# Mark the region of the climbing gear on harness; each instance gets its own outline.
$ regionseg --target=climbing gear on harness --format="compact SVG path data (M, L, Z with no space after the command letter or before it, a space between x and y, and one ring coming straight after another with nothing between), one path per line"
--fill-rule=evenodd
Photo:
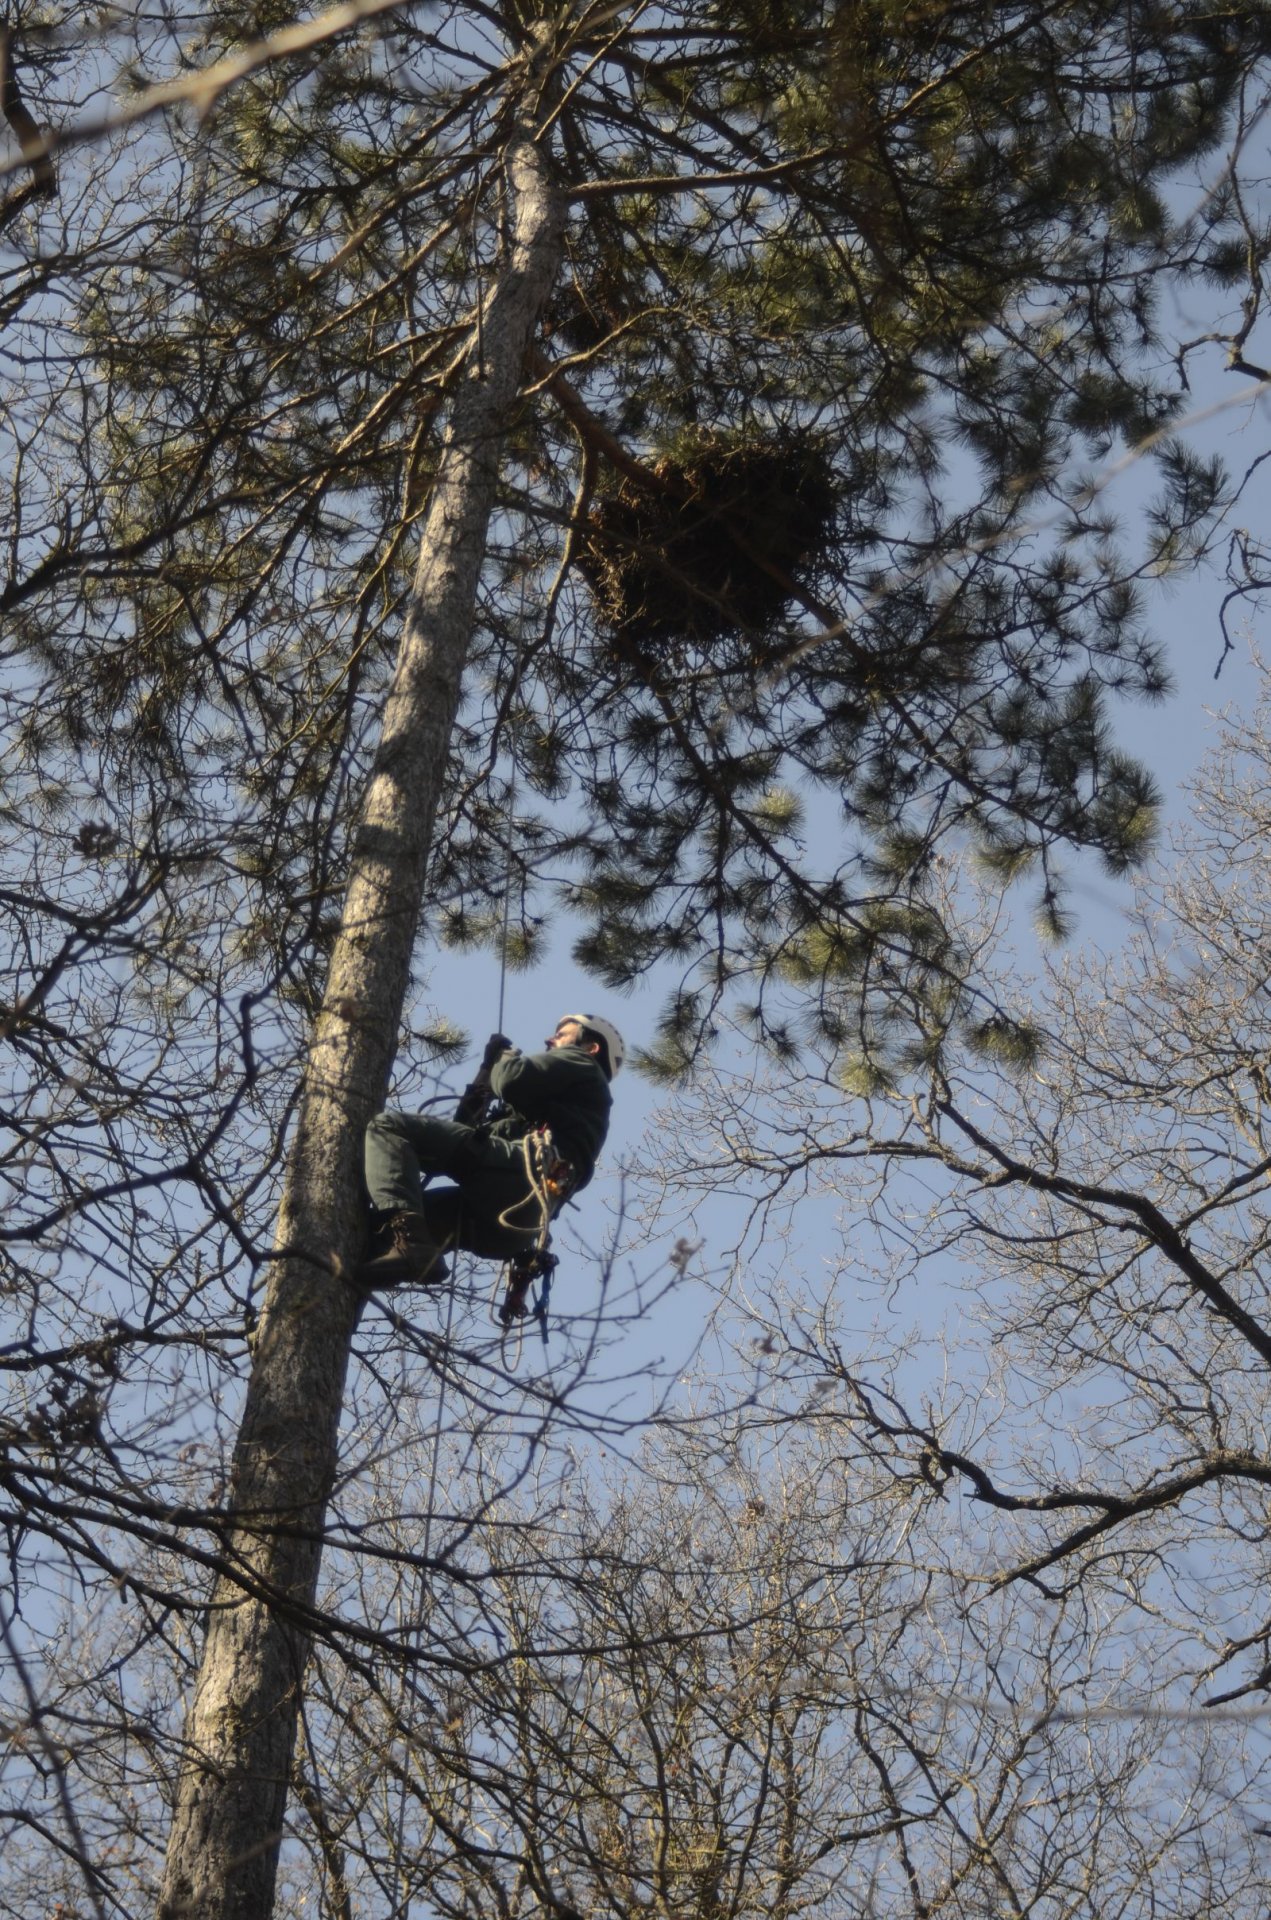
M551 1221L561 1210L572 1193L576 1180L575 1168L557 1152L549 1128L543 1123L524 1134L520 1142L528 1190L525 1198L515 1201L499 1215L499 1225L517 1231L534 1232L537 1246L546 1246ZM537 1202L539 1217L532 1227L528 1220L519 1217L532 1201Z
M536 1170L538 1185L546 1196L553 1216L560 1211L572 1192L576 1178L574 1166L556 1151L550 1131L546 1126L540 1126L529 1135L536 1161Z
M536 1247L513 1257L504 1268L506 1290L504 1298L497 1311L498 1320L505 1327L532 1314L538 1321L546 1339L546 1313L550 1298L552 1278L559 1263L559 1258L543 1247ZM528 1295L535 1282L541 1283L539 1294L531 1309Z
M537 1322L545 1352L548 1344L548 1313L553 1275L558 1264L557 1257L541 1246L519 1254L506 1264L501 1273L495 1299L495 1318L500 1328L500 1350L503 1363L509 1373L514 1372L521 1358L525 1325L530 1316ZM529 1294L536 1280L538 1284L538 1295L531 1304Z
M507 1362L514 1367L520 1351L519 1324L530 1314L537 1321L545 1348L548 1337L547 1315L553 1277L560 1260L550 1250L550 1223L567 1201L576 1179L575 1168L556 1151L550 1129L542 1124L523 1136L522 1149L530 1195L540 1207L534 1245L514 1255L502 1270L504 1293L495 1315L504 1331L505 1348L509 1334L514 1334L515 1353ZM500 1216L500 1225L518 1225L513 1217L528 1201L516 1202ZM540 1290L531 1308L528 1294L536 1281Z
M373 1287L407 1283L437 1285L449 1278L449 1267L431 1234L422 1213L403 1212L393 1216L373 1237L370 1257L360 1267L358 1277L362 1284Z
M607 1062L606 1072L609 1079L614 1079L620 1071L625 1058L625 1046L621 1034L613 1023L602 1017L584 1013L573 1012L562 1016L558 1026L566 1021L576 1021L583 1029L585 1034L603 1043L604 1057Z

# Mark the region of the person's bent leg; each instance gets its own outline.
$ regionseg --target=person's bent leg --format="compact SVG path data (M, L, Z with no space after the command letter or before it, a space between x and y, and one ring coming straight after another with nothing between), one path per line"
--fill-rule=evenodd
M481 1257L503 1260L532 1247L545 1225L542 1207L529 1181L522 1142L493 1136L475 1142L457 1169L461 1203L455 1217L456 1245ZM432 1220L430 1205L434 1196L428 1195L426 1205Z
M376 1227L369 1257L358 1273L362 1283L370 1287L406 1284L437 1284L449 1275L441 1254L445 1241L437 1237L424 1211L423 1180L433 1172L443 1172L469 1149L471 1130L449 1120L388 1110L374 1117L365 1135L365 1179Z
M367 1127L364 1145L365 1184L372 1208L381 1217L407 1211L420 1212L423 1179L433 1174L454 1175L472 1149L473 1130L457 1122L433 1116L412 1114L392 1109L379 1113Z

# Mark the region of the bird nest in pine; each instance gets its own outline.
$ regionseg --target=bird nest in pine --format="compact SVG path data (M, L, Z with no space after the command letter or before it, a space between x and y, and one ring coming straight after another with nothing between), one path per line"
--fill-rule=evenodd
M825 546L835 518L836 494L826 449L813 441L772 444L706 444L682 458L664 458L650 469L656 485L642 485L629 478L594 505L583 531L577 562L603 620L614 634L641 647L669 642L710 642L730 632L765 633L783 613L798 569Z

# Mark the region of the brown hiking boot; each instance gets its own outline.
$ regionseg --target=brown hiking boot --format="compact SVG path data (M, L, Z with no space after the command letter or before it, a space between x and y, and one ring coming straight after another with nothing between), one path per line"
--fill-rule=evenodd
M438 1285L449 1277L449 1268L431 1235L422 1213L402 1212L392 1217L376 1234L371 1243L370 1256L359 1269L359 1282L370 1287L410 1284Z

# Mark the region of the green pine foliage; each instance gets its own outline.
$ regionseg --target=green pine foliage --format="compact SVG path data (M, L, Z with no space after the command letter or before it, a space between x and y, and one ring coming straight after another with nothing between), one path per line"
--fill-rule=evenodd
M510 429L502 506L489 552L431 883L448 939L500 939L511 808L514 957L530 964L552 903L582 918L575 951L614 990L669 959L705 998L769 971L891 995L875 964L880 918L892 917L890 966L929 982L933 860L968 846L1003 886L1082 846L1121 872L1150 844L1157 800L1150 776L1117 746L1114 698L1157 699L1169 681L1140 587L1204 551L1224 475L1167 435L1183 398L1164 347L1165 292L1242 270L1229 192L1180 222L1170 183L1217 154L1268 35L1263 7L1024 5L677 3L630 25L580 6L554 14L559 66L552 153L569 212L565 264L544 324L543 352L570 382L570 407L542 374ZM252 75L197 129L179 114L112 158L86 202L99 235L20 324L30 377L7 607L26 678L29 751L47 775L114 795L119 832L148 839L156 776L208 851L226 950L313 990L412 576L418 523L461 350L498 260L513 15L404 8ZM1148 442L1160 489L1143 523L1118 527L1090 464ZM190 15L180 57L206 62L284 21L286 7ZM152 79L176 56L156 24L140 64ZM1058 935L1065 909L1048 879L1043 916Z

